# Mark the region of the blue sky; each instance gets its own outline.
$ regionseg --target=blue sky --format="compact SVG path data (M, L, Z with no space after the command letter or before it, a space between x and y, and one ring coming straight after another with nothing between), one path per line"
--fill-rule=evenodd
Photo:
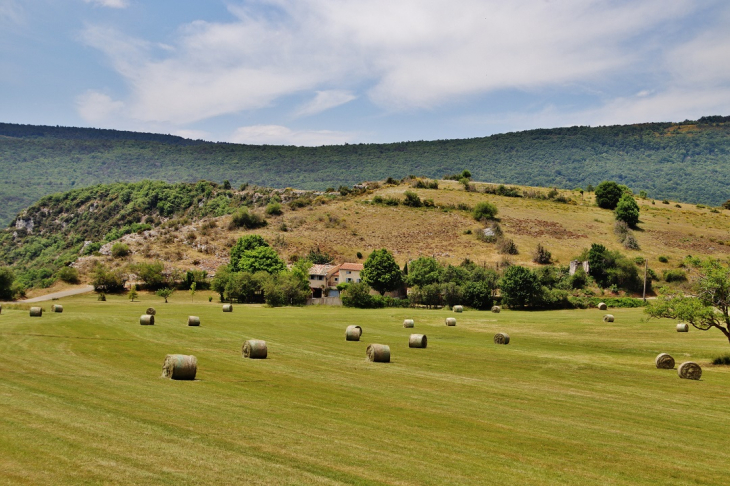
M601 125L694 119L704 115L730 115L730 2L707 0L562 1L558 0L269 0L241 1L187 0L0 0L0 122L96 127L178 134L192 138L245 143L312 145L478 137L508 131L575 125Z

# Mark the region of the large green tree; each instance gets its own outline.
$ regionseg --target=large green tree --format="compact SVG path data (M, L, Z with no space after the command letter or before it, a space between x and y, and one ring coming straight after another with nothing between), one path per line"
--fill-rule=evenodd
M538 276L529 269L521 266L515 265L508 268L500 280L500 288L502 295L502 302L509 307L516 307L523 308L527 306L536 306L541 303L542 291Z
M231 268L235 271L237 271L239 266L239 261L243 255L244 252L261 247L268 247L269 245L261 236L253 234L255 235L249 235L239 238L235 244L231 249L230 254L230 260Z
M618 203L615 210L615 220L626 222L629 226L634 227L638 224L640 209L633 196L627 194L623 194Z
M13 293L12 289L15 276L12 270L8 267L0 267L0 300L11 300L13 297Z
M382 295L386 292L396 290L402 283L402 273L392 254L387 249L380 249L372 252L364 263L364 268L361 274L363 281Z
M420 257L411 262L406 280L409 286L423 286L439 282L442 269L437 260L432 257Z
M599 207L614 210L623 194L623 190L616 182L610 181L602 181L595 189L596 202Z
M690 324L700 330L718 329L730 342L730 269L716 260L711 259L699 264L697 271L697 276L693 286L694 295L687 295L683 293L665 294L651 304L644 310L650 317L676 319Z
M244 251L237 263L235 270L245 272L254 273L262 271L271 274L276 274L285 270L286 266L284 262L278 255L274 249L267 246Z

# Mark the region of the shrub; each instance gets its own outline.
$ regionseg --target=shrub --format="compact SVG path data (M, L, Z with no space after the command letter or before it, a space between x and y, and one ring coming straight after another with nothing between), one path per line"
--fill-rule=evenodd
M15 278L14 273L10 267L0 267L0 300L12 300L14 296L12 291Z
M272 202L267 205L265 211L266 215L273 216L277 216L282 214L283 213L281 205L277 202Z
M626 223L631 227L634 227L639 221L639 216L640 210L634 198L628 194L624 194L618 202L615 211L615 217L617 221L622 221Z
M388 197L383 200L384 204L388 206L398 206L401 202L398 198L394 197Z
M539 242L533 255L532 262L540 264L550 264L552 260L552 256L550 252L543 247Z
M668 257L662 255L658 257L658 261L662 263L667 263L668 261Z
M599 207L612 210L616 208L619 201L623 195L623 191L617 183L612 181L602 181L595 189L596 202Z
M483 201L476 204L472 214L475 220L479 221L486 220L490 220L495 218L498 212L498 208L493 204L486 201Z
M229 229L236 229L242 227L246 229L253 229L266 226L267 222L259 215L248 211L248 208L241 208L232 215L231 221L229 224Z
M512 239L507 238L503 238L498 240L497 247L499 253L503 254L516 255L519 253L516 245Z
M663 271L663 279L667 282L682 282L687 281L687 276L685 271L680 269L672 269Z
M112 246L111 251L111 255L115 258L122 258L128 256L130 252L129 246L121 242L117 242Z
M724 355L726 356L721 356L714 359L713 358L712 364L715 365L730 365L730 355Z
M378 195L377 195L373 197L372 202L375 204L382 204L384 203L384 199L382 196Z
M419 196L414 192L410 191L406 191L404 195L405 197L404 202L403 200L403 205L413 207L421 207L423 204Z
M77 269L72 267L65 266L60 269L57 273L57 277L64 282L72 284L76 284L79 283L79 274Z
M362 259L363 258L363 254L359 251L356 253L356 257L359 259Z
M381 307L380 302L375 300L370 294L370 288L364 281L359 283L351 283L342 291L341 298L343 305L347 307L366 308L372 308Z

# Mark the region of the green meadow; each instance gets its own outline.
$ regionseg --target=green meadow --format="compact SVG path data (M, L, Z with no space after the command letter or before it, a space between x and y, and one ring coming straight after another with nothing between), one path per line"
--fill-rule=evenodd
M60 300L65 312L54 315L46 302L42 318L30 318L26 309L4 305L0 319L0 484L235 484L480 485L485 484L726 485L730 460L728 407L730 368L710 365L711 359L730 352L730 345L718 331L677 333L673 321L646 320L641 309L609 309L617 321L604 324L602 311L491 312L399 309L362 310L332 307L276 308L236 304L232 313L223 313L220 304L207 302L207 293L198 292L193 303L187 293L177 292L166 305L159 298L143 294L139 303L115 296L99 303L93 294ZM196 381L173 381L159 378L166 353L194 354L199 361ZM675 370L656 370L653 358L663 351L671 354L678 364L690 359L703 365L702 381L681 380ZM268 360L244 360L240 354L243 341L253 338L268 342ZM392 363L369 363L364 350L369 343L389 344ZM428 335L427 349L409 349L408 338L412 332ZM345 342L345 328L352 323L363 327L361 342ZM155 326L139 326L139 316L151 305L157 309ZM508 346L493 345L495 332L507 332L512 339ZM201 316L200 328L186 326L188 315ZM402 328L404 318L415 319L415 329ZM445 317L457 317L457 327L444 326Z

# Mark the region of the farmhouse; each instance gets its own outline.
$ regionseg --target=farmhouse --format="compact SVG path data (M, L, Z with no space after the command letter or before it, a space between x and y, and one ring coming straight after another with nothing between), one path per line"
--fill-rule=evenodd
M309 272L309 282L312 293L312 298L320 298L324 296L325 290L332 286L332 282L339 267L337 266L326 264L315 264L310 267ZM338 285L335 281L334 286Z
M363 269L364 268L362 264L354 263L344 263L339 266L339 279L338 283L357 283L361 282L360 274Z

